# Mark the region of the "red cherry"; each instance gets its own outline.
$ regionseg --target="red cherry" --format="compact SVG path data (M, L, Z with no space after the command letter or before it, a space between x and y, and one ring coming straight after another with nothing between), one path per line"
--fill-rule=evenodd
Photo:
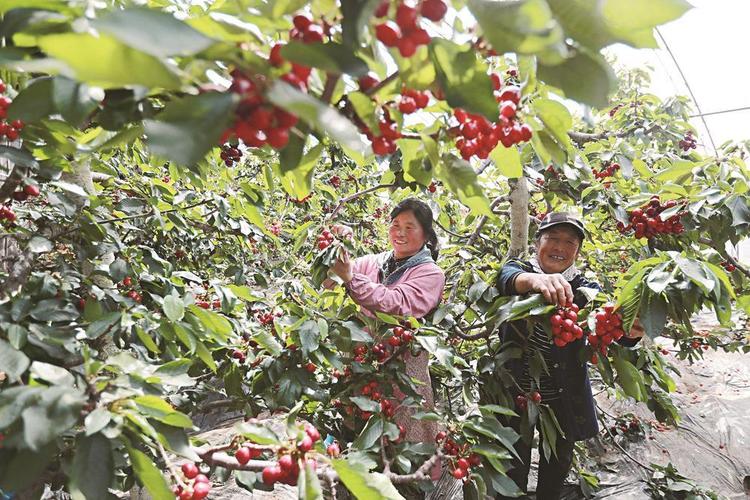
M358 81L360 89L364 92L366 92L378 85L380 83L378 79L372 73L368 73L368 74L359 78Z
M277 482L280 478L282 474L280 467L276 466L268 466L263 469L262 473L262 477L264 484L268 485L272 485Z
M194 491L190 488L186 488L179 493L179 496L180 500L192 500L193 492Z
M132 278L128 276L123 279L122 284L125 286L131 286L132 284Z
M270 64L275 67L279 67L284 63L284 59L281 55L281 50L284 44L278 43L273 46L270 52L269 59Z
M276 121L277 126L281 128L290 128L295 125L298 121L298 117L291 113L279 108L274 111L274 117Z
M435 437L435 441L439 443L440 442L441 442L446 438L447 434L445 431L439 431L436 435Z
M413 113L417 109L417 105L414 99L408 96L402 96L401 100L399 104L399 109L402 113L407 114Z
M300 451L304 453L311 450L313 446L313 442L309 435L305 435L303 439L299 442L297 446Z
M376 9L374 13L375 17L381 18L386 16L388 14L388 10L390 5L390 0L383 0L379 6Z
M508 86L503 89L498 98L501 102L505 101L509 101L515 104L519 103L521 95L521 89L516 86Z
M274 116L271 110L262 107L258 107L249 114L247 120L254 128L261 130L269 129L267 128L271 127L273 116Z
M314 373L316 371L317 367L314 363L310 362L309 362L305 365L305 369L310 373Z
M182 464L181 469L183 473L187 479L193 479L199 474L199 470L195 463L189 462Z
M373 151L376 155L382 156L390 153L391 147L393 143L387 138L383 136L379 136L374 139L372 143L372 147Z
M501 106L500 110L500 114L505 117L509 119L514 117L516 113L516 104L511 101L505 101Z
M311 425L307 426L306 425L305 431L307 435L311 438L313 442L317 442L320 438L321 437L320 433L316 428Z
M289 140L289 133L287 129L278 127L280 128L274 128L269 130L267 134L267 140L269 145L275 149L281 149L285 147Z
M413 56L417 49L417 45L412 39L408 38L403 38L398 41L398 50L402 57L407 58Z
M540 403L542 399L542 397L539 392L535 391L531 393L531 399L536 403Z
M296 28L301 31L305 31L312 24L312 20L307 16L302 14L298 14L293 17L293 23Z
M324 37L324 33L323 28L315 24L311 24L308 29L304 31L303 40L304 43L308 43L323 42Z
M377 39L388 47L394 47L398 44L401 37L401 33L398 27L389 22L378 24L375 28Z
M291 471L295 468L295 463L293 457L287 454L280 457L278 461L278 465L282 472L287 471Z
M235 453L235 458L241 465L245 465L250 459L251 452L249 448L245 447L240 447Z
M416 9L404 3L398 4L396 15L396 22L403 32L414 30L417 28L417 24L418 14Z
M421 5L420 10L421 14L428 19L435 22L442 20L446 13L448 8L446 4L441 0L425 0Z
M451 471L451 475L455 478L458 479L462 479L467 476L467 471L464 469L460 468L456 468Z
M19 130L21 130L24 126L25 125L23 121L19 119L15 119L17 120L12 121L11 125L14 129Z
M474 467L481 465L481 457L480 455L476 453L472 453L469 457L468 459L471 466L476 466Z
M431 42L431 38L428 32L422 28L418 28L411 32L408 38L417 46L423 45L427 45Z
M192 500L201 500L207 496L211 489L210 484L206 483L198 483L194 485L193 490Z

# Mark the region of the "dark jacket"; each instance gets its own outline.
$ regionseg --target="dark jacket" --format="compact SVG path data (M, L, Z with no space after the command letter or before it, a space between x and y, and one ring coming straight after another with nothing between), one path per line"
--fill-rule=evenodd
M563 347L552 346L553 363L549 368L551 377L559 384L561 410L556 416L568 440L578 441L594 437L598 432L598 427L593 396L588 376L587 363L581 360L581 351L584 346L585 334L582 339L575 340ZM502 268L497 281L497 287L502 295L517 295L514 285L515 279L520 273L534 273L531 263L518 260L510 260ZM523 345L526 340L521 335L529 336L528 323L523 320L500 326L501 346L512 342ZM581 309L587 304L587 298L578 290L583 287L601 290L600 284L588 280L580 274L570 282L574 295L574 301ZM523 359L512 359L509 363L509 369L516 379L520 379L523 372ZM630 347L636 344L637 340L621 337L620 344Z

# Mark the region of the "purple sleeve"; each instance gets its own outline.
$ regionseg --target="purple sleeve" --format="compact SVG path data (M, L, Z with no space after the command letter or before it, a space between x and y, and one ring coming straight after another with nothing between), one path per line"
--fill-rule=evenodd
M352 279L347 285L351 297L360 305L370 310L405 316L409 315L419 318L424 316L437 306L441 298L445 282L445 276L441 269L432 263L415 267L405 279L390 287L376 282L366 275L361 273L355 272Z

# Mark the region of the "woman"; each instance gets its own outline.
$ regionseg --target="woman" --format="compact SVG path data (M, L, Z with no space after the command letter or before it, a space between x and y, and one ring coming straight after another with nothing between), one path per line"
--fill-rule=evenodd
M394 250L378 254L362 256L352 262L346 254L334 263L331 270L342 279L352 299L362 307L365 314L372 316L374 311L404 316L423 317L436 308L440 301L445 283L445 275L435 262L438 256L438 241L433 226L433 215L428 205L414 198L408 198L399 203L390 214L389 242ZM423 397L427 408L433 408L433 397L428 368L428 353L424 352L414 358L408 352L404 354L407 374L423 383L417 387L417 392ZM433 422L417 422L409 419L410 412L401 410L396 415L396 421L406 428L405 440L413 442L433 442L437 431L437 424ZM344 237L351 233L351 229L338 225L333 231Z

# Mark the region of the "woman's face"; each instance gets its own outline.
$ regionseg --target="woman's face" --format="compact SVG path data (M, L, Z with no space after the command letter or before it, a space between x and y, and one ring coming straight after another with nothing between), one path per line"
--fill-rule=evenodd
M412 211L408 210L400 213L391 222L389 233L389 239L394 251L395 258L399 259L411 256L417 253L425 245L425 234L420 224Z
M580 240L578 235L575 230L565 224L553 227L544 232L536 244L538 261L543 271L548 274L560 273L572 265L575 261L577 257L580 245Z

